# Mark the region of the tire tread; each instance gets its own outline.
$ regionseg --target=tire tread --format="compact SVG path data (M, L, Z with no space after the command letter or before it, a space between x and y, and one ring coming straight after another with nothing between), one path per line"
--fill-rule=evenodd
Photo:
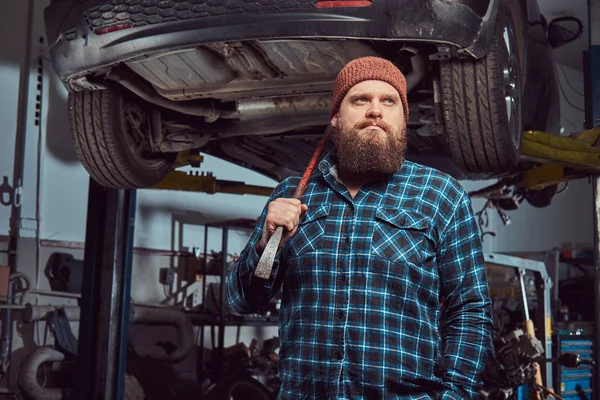
M122 99L116 91L112 90L75 91L69 94L69 119L73 135L75 151L79 159L92 178L103 186L111 188L121 188L132 189L152 186L161 180L171 171L173 163L167 162L159 169L151 171L147 170L141 171L124 152L123 145L123 138L118 135L124 135L122 125Z
M501 60L502 38L497 34L486 57L478 60L455 60L443 61L440 65L440 74L445 125L450 151L458 165L471 173L502 173L515 166L520 159L520 146L515 149L510 133L504 96ZM499 16L500 23L509 15L502 12Z

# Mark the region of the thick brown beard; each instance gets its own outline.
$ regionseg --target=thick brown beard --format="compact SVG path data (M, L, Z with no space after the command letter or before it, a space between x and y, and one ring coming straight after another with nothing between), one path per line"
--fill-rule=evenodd
M407 147L407 130L406 123L401 127L395 128L383 121L376 123L386 132L385 136L380 130L369 130L365 133L359 133L360 130L374 124L373 120L366 119L349 128L340 124L337 131L332 137L337 151L339 167L351 173L362 174L377 174L390 175L398 171L402 165Z

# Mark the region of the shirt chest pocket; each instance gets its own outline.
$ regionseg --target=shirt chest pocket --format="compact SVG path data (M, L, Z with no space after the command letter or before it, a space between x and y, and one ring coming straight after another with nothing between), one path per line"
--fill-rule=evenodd
M325 227L326 219L329 214L330 204L322 204L315 206L309 206L309 208L300 221L297 231L289 241L288 248L292 256L299 256L308 252L319 250L325 231Z
M423 250L426 241L429 224L428 218L413 211L390 209L380 209L376 211L372 240L372 253L376 256L397 263L407 263L418 265L423 261Z

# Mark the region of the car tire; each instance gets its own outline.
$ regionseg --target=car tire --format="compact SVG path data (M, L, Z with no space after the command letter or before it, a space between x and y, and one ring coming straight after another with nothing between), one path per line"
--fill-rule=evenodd
M78 91L69 93L69 115L75 150L79 159L92 178L101 185L109 188L130 189L151 187L165 178L174 169L176 154L154 154L150 150L150 120L149 113L142 105L115 88L110 87L106 89Z
M455 59L440 62L440 80L442 92L443 114L448 143L453 158L458 165L469 173L505 173L518 164L520 158L523 134L520 102L524 89L525 53L523 15L518 2L508 0L501 3L496 23L495 31L489 51L485 57L477 60Z

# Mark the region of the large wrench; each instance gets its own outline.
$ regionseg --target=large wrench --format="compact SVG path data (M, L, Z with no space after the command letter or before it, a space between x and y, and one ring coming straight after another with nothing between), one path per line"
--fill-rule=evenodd
M254 272L254 276L267 280L270 277L275 257L280 244L283 232L283 227L279 226L270 238L262 254L258 264ZM293 195L293 198L298 199L302 196L303 192L324 148L329 135L334 128L329 124L315 151Z

